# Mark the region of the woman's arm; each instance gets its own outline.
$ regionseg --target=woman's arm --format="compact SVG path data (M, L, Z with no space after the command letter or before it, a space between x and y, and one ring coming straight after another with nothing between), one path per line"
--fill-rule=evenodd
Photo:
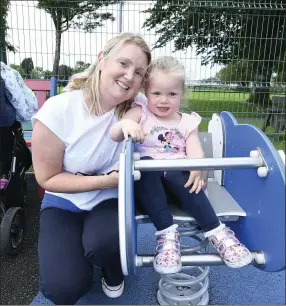
M36 179L40 186L46 190L51 192L66 193L76 193L114 188L118 187L118 174L113 171L110 175L102 176L79 176L69 173L63 171L63 160L65 147L63 142L48 128L40 121L37 120L34 125L32 136L32 151L33 165Z
M144 138L143 132L141 136L141 131L142 131L140 126L138 123L140 122L142 114L142 108L139 106L135 106L125 113L121 120L111 127L110 132L110 136L112 140L116 142L120 142L124 140L125 139L127 140L129 135L136 141L140 141L142 137Z

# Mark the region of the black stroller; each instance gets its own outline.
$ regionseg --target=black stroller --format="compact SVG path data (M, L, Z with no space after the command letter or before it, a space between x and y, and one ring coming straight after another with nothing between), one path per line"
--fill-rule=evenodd
M23 134L22 126L20 122L16 120L16 112L14 108L9 102L5 93L5 84L0 75L0 219L1 225L0 230L0 244L2 253L10 255L17 255L20 251L22 247L25 231L25 218L24 207L26 199L27 186L25 174L32 164L32 160L31 153L26 144Z

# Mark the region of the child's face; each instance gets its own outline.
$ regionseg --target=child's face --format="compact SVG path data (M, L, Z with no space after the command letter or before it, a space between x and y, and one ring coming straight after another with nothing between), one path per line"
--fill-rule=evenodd
M146 87L145 94L148 100L148 106L149 110L157 116L166 118L171 116L179 110L181 100L183 96L184 86L182 78L180 75L172 73L167 73L163 71L156 70L152 72L152 76L148 83Z

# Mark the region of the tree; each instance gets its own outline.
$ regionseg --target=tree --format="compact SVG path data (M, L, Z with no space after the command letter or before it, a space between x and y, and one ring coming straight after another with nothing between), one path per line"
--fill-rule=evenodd
M82 61L77 61L75 66L72 70L72 74L78 73L83 71L87 69L90 65L90 63L85 63Z
M15 70L18 71L23 79L25 78L25 72L23 68L19 65L15 64L10 64L10 67Z
M155 44L154 48L164 47L167 42L174 41L175 50L185 50L191 46L195 47L197 54L202 56L202 64L217 63L227 65L246 60L252 67L253 71L253 80L257 86L253 96L253 102L263 105L269 103L269 89L272 72L277 72L286 58L285 1L273 4L272 1L259 1L259 5L256 0L235 0L231 1L223 0L218 2L190 0L159 0L150 8L144 12L149 14L143 26L150 30L154 28L159 37Z
M83 1L75 0L71 1L57 0L38 0L38 8L42 9L50 15L53 21L56 31L56 40L55 55L53 67L53 74L57 77L59 67L60 57L61 41L62 33L66 31L70 28L75 28L82 29L87 32L92 32L95 28L103 26L103 21L110 19L111 21L116 20L111 13L98 13L97 10L103 6L106 6L118 2L114 0L104 1L96 1L92 0L88 1L87 0Z
M42 73L44 73L44 79L49 79L53 76L53 72L49 70L46 70Z
M254 74L253 67L252 63L247 61L236 61L238 62L231 63L225 67L220 70L216 75L216 76L219 80L228 83L226 84L232 83L236 83L241 86L245 87L250 85L254 78Z
M8 27L7 22L7 16L10 6L10 1L8 0L1 0L0 3L0 52L0 60L5 61L3 62L7 63L6 52L6 50L14 52L16 52L16 48L9 42L9 38L7 32Z
M72 68L66 65L60 65L59 68L58 72L58 76L59 84L62 86L66 85L66 84L68 80L72 74Z
M31 79L44 79L44 71L42 67L35 67L31 72Z
M23 69L24 70L26 75L26 79L31 79L31 73L34 68L34 66L32 58L25 58L21 63L21 65L20 65Z

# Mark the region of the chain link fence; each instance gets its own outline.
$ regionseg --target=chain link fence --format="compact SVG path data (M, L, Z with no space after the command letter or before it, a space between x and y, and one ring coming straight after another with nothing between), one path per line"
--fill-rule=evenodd
M7 16L7 39L17 52L7 52L7 61L9 65L18 70L25 79L48 79L54 75L59 81L59 93L71 74L84 70L94 61L108 39L121 32L141 33L152 49L152 56L173 55L185 65L186 73L186 98L182 106L185 111L196 110L204 119L202 129L207 129L207 122L214 112L231 111L240 123L250 123L264 130L276 147L285 150L286 60L286 0L205 1L186 0L130 1L51 1L41 0L39 1L10 1L10 7Z

